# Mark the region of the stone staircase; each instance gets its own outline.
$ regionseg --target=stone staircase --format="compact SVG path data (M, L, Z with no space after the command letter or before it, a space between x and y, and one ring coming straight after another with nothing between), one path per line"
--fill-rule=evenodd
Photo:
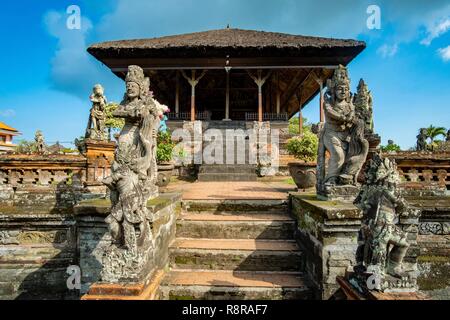
M287 213L286 203L277 200L239 201L234 200L214 203L197 201L188 205L183 211L177 224L177 237L170 249L170 270L162 281L159 294L161 299L307 299L313 297L302 271L303 257L294 238L295 222Z
M199 170L198 177L198 181L257 181L256 169L255 165L246 164L222 165L215 164L213 165L201 165Z

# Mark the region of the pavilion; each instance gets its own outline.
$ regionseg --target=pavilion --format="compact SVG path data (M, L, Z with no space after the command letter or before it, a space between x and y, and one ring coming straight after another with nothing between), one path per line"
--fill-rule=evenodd
M111 69L114 74L124 80L128 65L136 64L142 67L151 80L151 89L158 100L172 109L168 119L178 121L211 120L256 121L285 122L299 111L318 94L320 94L320 120L324 122L323 109L323 86L338 64L346 65L354 59L366 46L364 42L354 40L325 38L259 31L228 28L224 29L146 39L111 41L94 44L88 48L88 52Z

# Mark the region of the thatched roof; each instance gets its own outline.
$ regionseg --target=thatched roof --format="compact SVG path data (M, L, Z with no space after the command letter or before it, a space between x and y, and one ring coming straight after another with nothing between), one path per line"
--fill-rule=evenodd
M98 58L114 58L127 56L128 58L157 57L165 58L170 57L222 57L229 54L235 57L247 57L251 56L268 57L311 56L317 57L339 55L353 58L365 48L365 42L347 39L325 38L260 31L236 29L223 29L146 39L111 41L94 44L88 48L88 52Z

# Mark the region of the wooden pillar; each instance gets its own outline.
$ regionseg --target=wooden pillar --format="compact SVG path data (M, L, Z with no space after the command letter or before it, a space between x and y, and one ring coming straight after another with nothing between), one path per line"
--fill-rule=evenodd
M303 125L302 108L302 88L300 88L300 93L296 93L296 96L298 101L299 107L299 115L298 113L299 121L299 135L302 136L303 134Z
M177 116L179 113L179 93L180 89L179 84L179 71L176 71L176 84L175 101L175 112Z
M276 75L276 111L277 115L279 115L281 111L280 109L281 105L281 92L279 86L279 72L277 72Z
M196 70L194 69L195 70L191 70L191 78L190 78L186 75L184 71L182 71L182 74L184 78L188 81L191 86L191 121L195 121L196 117L195 98L195 88L198 83L203 76L205 75L206 71L206 70L203 71L201 75L197 78L196 77Z
M230 99L230 70L226 69L226 92L225 111L225 119L228 120L230 119L229 115Z
M258 87L258 121L261 122L263 121L263 102L262 91L262 87L270 75L271 71L268 72L265 77L262 77L262 70L258 68L257 73L257 78L253 75L248 71L247 71L250 76L254 81Z
M324 104L323 87L323 81L321 81L319 82L320 90L320 121L322 124L325 120L323 105Z

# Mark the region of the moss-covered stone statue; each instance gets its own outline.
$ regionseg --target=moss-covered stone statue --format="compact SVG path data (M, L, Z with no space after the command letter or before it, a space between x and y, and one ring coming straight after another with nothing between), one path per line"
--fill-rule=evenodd
M318 163L317 168L317 192L319 197L323 196L327 198L336 190L341 186L356 186L359 173L366 159L369 148L369 142L364 138L366 123L371 122L368 112L362 112L354 106L350 89L350 81L346 67L340 65L335 71L333 77L327 81L327 91L325 95L325 103L324 107L326 122L320 130L319 135ZM326 166L326 151L330 156ZM362 94L357 101L363 103ZM353 199L357 192L353 189ZM366 87L360 85L361 89Z
M420 211L410 208L398 190L397 185L400 180L395 162L375 154L365 172L366 180L354 202L363 212L363 217L359 240L360 245L357 250L356 257L357 265L353 268L357 274L373 274L375 278L373 289L384 290L396 287L405 288L415 286L409 275L415 270L407 270L404 266L403 261L409 247L408 232L401 228L398 224L400 217L417 218ZM367 277L359 277L365 281ZM367 286L363 282L361 286Z
M111 168L111 176L103 181L110 188L112 205L110 215L105 219L109 226L112 243L105 253L103 259L102 281L112 282L127 281L140 281L151 258L151 252L153 245L150 224L152 218L147 208L147 200L158 196L158 190L155 184L157 177L156 154L156 136L159 125L159 117L157 108L149 90L150 82L144 75L142 68L133 65L128 68L126 79L126 93L123 100L112 115L125 119L125 124L119 136L114 161Z

